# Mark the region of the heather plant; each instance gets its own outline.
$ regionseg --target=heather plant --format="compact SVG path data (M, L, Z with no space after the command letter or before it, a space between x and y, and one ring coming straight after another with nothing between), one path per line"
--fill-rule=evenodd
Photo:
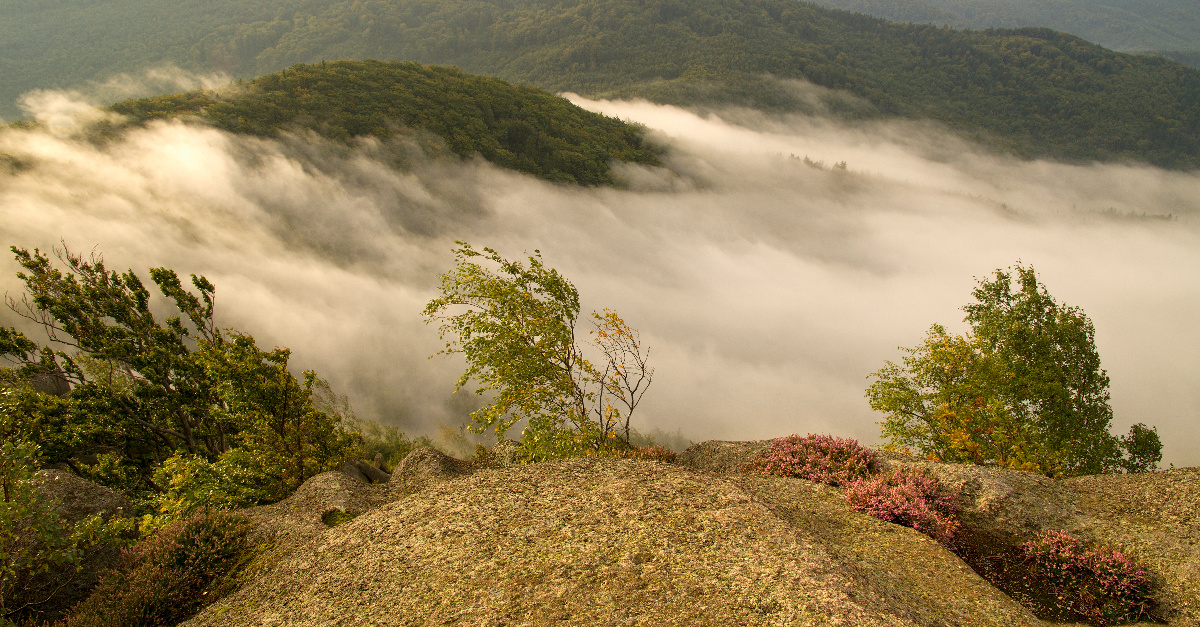
M1134 622L1149 615L1152 603L1151 595L1151 583L1145 568L1128 555L1103 546L1095 546L1077 539L1064 531L1045 531L1021 547L1027 561L1037 575L1053 587L1053 597L1057 599L1062 607L1101 627Z
M795 434L773 440L770 446L743 465L743 471L751 474L796 477L835 486L843 486L856 479L869 476L875 465L874 453L861 445L855 440L839 438L827 435L810 434L803 437Z
M618 451L616 457L621 458L636 459L658 461L668 463L674 462L676 457L676 453L670 449L660 445L652 445L640 448L634 448Z
M846 499L853 508L885 521L909 527L926 534L945 546L950 547L959 528L957 499L954 495L944 490L936 479L920 469L899 469L892 472L852 481L846 486Z
M116 566L103 576L91 595L74 609L60 627L107 625L126 627L145 627L174 624L191 615L205 603L210 602L224 592L230 576L245 557L252 552L248 534L252 523L243 516L217 510L198 510L185 519L178 520L124 551Z

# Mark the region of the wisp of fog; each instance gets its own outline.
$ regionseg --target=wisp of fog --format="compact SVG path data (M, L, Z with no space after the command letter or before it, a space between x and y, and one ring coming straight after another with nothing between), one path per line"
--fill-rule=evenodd
M557 186L480 161L415 160L405 172L391 168L373 139L346 146L311 136L249 138L175 121L154 123L98 145L81 139L72 121L105 115L62 94L43 94L26 102L34 115L54 122L39 129L0 129L0 225L4 244L46 250L64 243L77 252L97 251L113 270L135 269L146 280L151 266L204 275L217 286L217 323L255 335L261 346L289 346L297 369L313 368L349 399L359 415L398 425L412 435L463 424L478 401L471 393L450 394L462 358L430 356L443 345L421 314L460 239L518 258L536 249L579 288L585 312L612 307L642 334L657 373L633 426L678 431L692 439L756 439L816 431L878 443L879 425L864 396L869 374L920 342L933 322L963 332L962 312L977 278L1019 262L1033 265L1055 299L1083 309L1095 323L1097 346L1110 378L1116 434L1139 422L1157 426L1164 443L1164 464L1200 466L1200 175L1136 165L1068 165L991 156L932 124L909 122L840 123L817 117L766 115L740 109L705 115L650 103L572 100L586 108L643 124L668 151L663 167L616 166L625 184L621 189ZM18 299L23 289L12 258L0 264L0 289ZM39 335L14 313L3 310L0 321Z

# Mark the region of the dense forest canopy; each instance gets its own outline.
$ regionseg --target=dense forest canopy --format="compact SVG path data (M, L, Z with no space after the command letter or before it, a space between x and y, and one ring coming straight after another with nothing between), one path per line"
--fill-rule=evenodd
M1194 66L1200 65L1194 57L1189 61L1176 57L1183 53L1200 53L1200 13L1195 2L1188 0L992 0L985 2L977 0L812 0L815 4L867 14L898 22L928 23L963 28L1002 28L1045 27L1073 34L1111 49L1123 51L1157 51Z
M421 142L435 151L443 147L465 159L477 154L494 163L554 181L593 185L613 183L608 166L615 160L657 164L656 151L645 144L641 128L581 109L565 99L531 87L514 86L497 79L464 73L456 68L372 61L344 61L297 66L238 85L227 97L212 91L199 91L126 101L110 107L136 125L152 119L190 115L230 132L272 136L284 129L305 128L334 139L370 136L385 140L401 135L424 141L423 132L439 137L437 145Z
M590 95L641 96L690 105L707 101L793 109L800 103L768 76L801 79L867 99L875 114L936 119L975 137L1020 154L1075 160L1139 160L1170 167L1200 166L1200 72L1161 58L1117 54L1072 36L1041 29L962 31L922 25L900 24L786 0L521 0L462 0L278 2L236 8L227 24L194 25L187 16L224 14L222 6L176 3L166 14L179 23L163 23L177 41L190 41L189 46L157 47L137 38L133 27L111 22L123 3L106 3L104 13L35 2L1 18L0 34L25 29L19 40L4 39L3 71L9 91L59 81L65 60L85 58L100 71L139 67L154 61L172 61L193 69L220 69L245 78L303 62L351 58L399 59L454 64L466 69L552 90L568 90ZM84 29L113 43L127 36L138 42L129 54L90 48L89 38L66 40L51 31L55 23L79 26L94 12L100 20ZM37 60L32 33L40 31L59 45L62 63ZM154 21L157 9L147 8L139 23ZM110 32L94 31L102 22L112 25ZM47 21L54 10L61 19Z

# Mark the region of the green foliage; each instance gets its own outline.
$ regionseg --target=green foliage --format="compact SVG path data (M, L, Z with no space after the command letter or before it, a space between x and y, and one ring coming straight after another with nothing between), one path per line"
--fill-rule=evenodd
M421 132L436 135L449 151L465 159L478 154L493 163L554 181L596 185L613 183L608 167L613 160L657 164L656 152L645 144L640 128L578 108L565 99L531 87L510 85L500 80L465 73L455 68L396 63L342 61L315 65L300 65L244 83L229 97L216 92L200 92L127 101L111 108L138 121L192 114L217 127L233 132L272 137L285 129L305 128L339 141L367 135L385 140Z
M939 120L974 137L1019 154L1075 160L1139 160L1184 169L1200 165L1200 72L1165 59L1115 53L1075 37L1043 29L960 31L926 25L902 24L786 0L650 0L646 2L539 0L417 0L399 3L382 0L268 0L212 3L115 0L98 9L41 0L20 3L1 22L0 76L9 77L7 101L26 88L69 84L118 69L129 71L167 60L195 69L219 68L245 78L323 59L378 58L446 64L553 91L572 91L594 96L637 96L684 104L719 103L833 112L855 117L870 113ZM867 100L865 108L839 96L818 98L763 77L804 79Z
M141 530L144 535L203 508L238 509L280 499L267 487L276 480L270 475L255 456L244 449L234 448L221 455L216 462L179 452L167 459L155 473L154 481L165 489L158 502L158 515L146 515L142 521Z
M682 452L696 443L685 436L680 428L672 432L668 432L660 427L655 427L647 431L631 430L630 445L636 448L642 448L658 446L677 452Z
M74 570L88 553L98 547L120 544L122 535L130 529L131 521L114 517L106 523L100 515L92 515L72 525L62 517L57 503L40 495L35 486L35 475L39 453L37 445L27 440L6 436L0 443L0 490L4 499L0 504L0 620L23 609L24 604L42 601L53 592L31 599L28 594L42 591L29 588L35 578L53 569L63 571Z
M146 627L174 624L192 615L201 607L229 591L229 580L254 552L248 536L253 524L245 517L225 512L201 510L162 529L125 552L116 566L104 575L90 596L72 610L62 627L106 625L125 627Z
M434 447L432 440L428 436L408 437L395 426L382 424L372 421L351 418L346 423L347 429L361 437L361 456L367 459L373 459L377 454L381 456L387 469L394 469L411 451L421 447Z
M936 460L996 465L1063 476L1111 472L1118 469L1151 470L1161 457L1161 445L1153 429L1138 424L1127 438L1118 439L1107 432L1113 414L1109 405L1108 381L1095 348L1093 324L1080 309L1058 304L1038 281L1033 268L1016 265L1012 272L997 270L993 279L980 281L974 292L976 302L964 307L973 332L963 336L950 336L943 327L934 324L923 345L908 349L901 365L887 361L866 393L873 409L887 414L882 432L894 448L913 448Z
M68 379L73 385L63 399L41 394L22 384L4 390L0 403L7 429L45 445L49 462L69 464L79 475L128 494L141 513L156 513L168 520L199 506L237 506L282 499L308 477L335 467L357 448L358 438L342 429L338 412L317 407L329 393L327 386L308 371L302 384L288 371L288 349L260 350L250 335L216 329L212 321L214 288L204 277L191 277L199 296L184 289L173 271L157 267L149 272L161 292L181 314L159 322L152 313L150 293L133 272L109 272L100 258L84 259L65 250L60 256L69 271L56 269L45 254L14 248L29 293L17 311L45 328L53 345L41 348L13 329L0 331L0 349L21 367L7 375L10 379L51 374Z
M1074 34L1110 49L1128 51L1172 50L1200 50L1200 17L1189 0L1057 0L1053 2L1038 0L1012 0L1004 2L978 2L971 0L817 0L819 5L867 14L898 22L928 23L975 29L1002 27L1040 26Z
M1162 443L1155 429L1148 427L1143 424L1139 423L1131 426L1129 432L1126 437L1122 438L1121 445L1125 452L1125 457L1121 460L1121 464L1125 471L1130 473L1147 472L1155 470L1162 457Z
M606 360L598 367L586 359L575 335L580 305L577 290L569 281L543 263L538 251L524 263L506 260L489 247L479 251L461 241L455 268L441 277L441 296L430 301L424 311L427 323L438 322L440 337L449 339L440 354L463 353L468 367L456 384L456 392L473 380L478 382L477 394L492 394L491 402L471 415L477 433L493 428L499 440L520 420L527 420L520 442L528 461L601 452L630 446L630 418L653 376L637 334L613 312L593 313L593 342ZM477 259L499 266L497 270L478 264Z

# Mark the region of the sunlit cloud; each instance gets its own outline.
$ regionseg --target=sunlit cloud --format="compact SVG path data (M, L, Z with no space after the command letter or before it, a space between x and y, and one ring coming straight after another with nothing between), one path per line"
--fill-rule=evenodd
M290 346L297 368L314 368L350 399L359 413L418 433L464 422L471 396L449 394L462 361L430 357L442 344L420 315L460 238L514 258L540 248L545 260L578 285L586 312L611 306L643 334L658 372L634 426L680 429L693 440L766 438L790 433L829 432L877 443L879 429L863 395L870 373L920 340L935 321L963 331L962 313L976 278L1019 261L1034 265L1056 299L1083 308L1096 324L1098 349L1111 378L1117 432L1138 421L1157 425L1165 443L1165 462L1200 466L1200 328L1195 323L1200 306L1200 175L1127 165L1069 165L992 156L929 124L872 122L849 125L811 117L773 117L745 110L706 115L648 103L574 100L582 106L643 124L670 150L663 168L619 167L626 189L587 189L551 184L475 161L417 163L405 173L388 168L369 140L349 150L309 135L264 141L173 122L158 122L100 147L78 139L65 121L56 131L0 130L0 150L22 165L0 173L3 242L46 249L63 241L77 249L101 251L114 269L166 266L206 276L217 285L219 323L251 333L265 346ZM50 109L74 120L98 115L68 96ZM0 264L0 289L19 294L16 263ZM8 313L1 324L21 323Z

